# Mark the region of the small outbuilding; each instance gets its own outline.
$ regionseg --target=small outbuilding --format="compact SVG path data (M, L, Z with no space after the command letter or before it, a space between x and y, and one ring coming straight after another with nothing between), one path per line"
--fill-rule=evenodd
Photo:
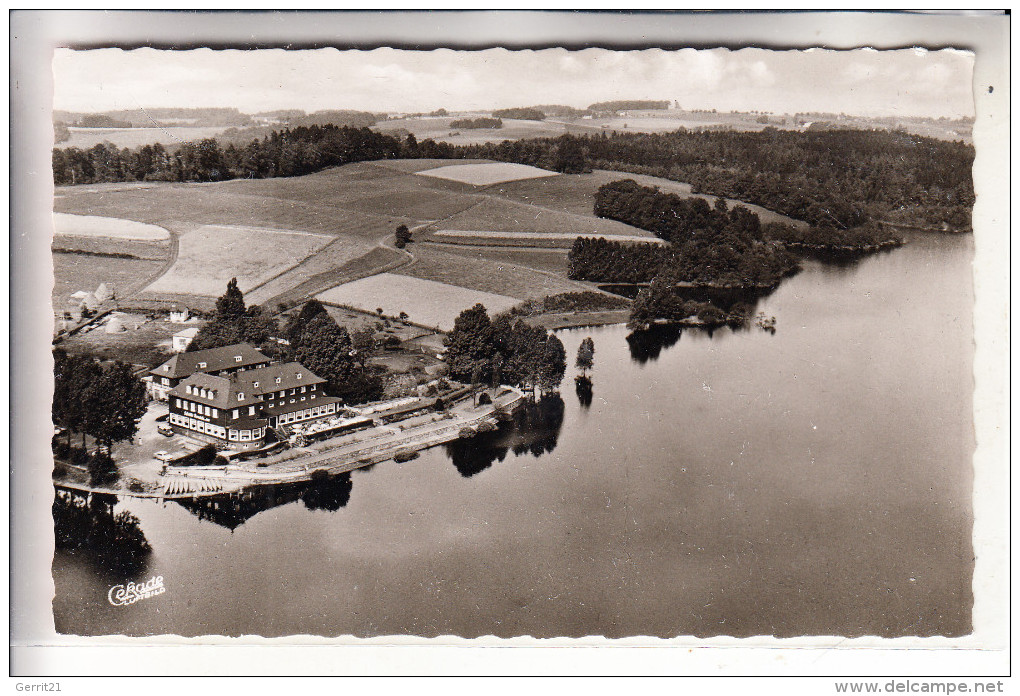
M172 335L172 350L175 352L184 352L199 332L199 327L190 327Z

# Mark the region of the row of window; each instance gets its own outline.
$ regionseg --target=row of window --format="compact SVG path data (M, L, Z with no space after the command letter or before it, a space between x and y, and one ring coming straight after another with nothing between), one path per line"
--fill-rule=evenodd
M297 398L291 398L288 402L293 404L297 402ZM279 401L279 405L284 406L287 402L282 399ZM277 406L276 402L270 402L267 406L272 407ZM317 397L313 394L308 397L313 400ZM300 397L300 401L305 401L307 397Z
M175 406L185 411L194 412L209 417L217 417L219 412L217 408L175 398Z
M333 403L279 416L279 423L282 424L292 423L327 414L336 412L337 403Z
M249 441L258 440L265 436L266 427L238 431L233 429L228 430L223 427L197 420L189 417L171 413L169 417L170 423L184 427L194 431L201 432L222 439L228 439L232 441Z
M223 427L212 424L182 415L171 413L168 420L173 424L220 438L222 439L227 437L227 430Z

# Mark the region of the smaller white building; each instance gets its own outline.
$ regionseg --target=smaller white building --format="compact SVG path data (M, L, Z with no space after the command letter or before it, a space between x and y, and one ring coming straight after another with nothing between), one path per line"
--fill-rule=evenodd
M172 350L175 352L182 352L186 351L189 345L199 332L199 327L190 327L172 335Z
M170 323L186 323L190 317L188 308L170 310L169 318Z

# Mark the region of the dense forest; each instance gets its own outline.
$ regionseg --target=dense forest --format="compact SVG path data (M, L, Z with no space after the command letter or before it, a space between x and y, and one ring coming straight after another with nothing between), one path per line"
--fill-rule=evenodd
M568 254L568 277L575 280L605 283L647 283L655 277L662 266L671 256L671 252L668 248L658 244L630 244L599 238L578 237L574 242Z
M663 110L668 109L670 101L642 100L619 100L617 101L598 102L590 105L587 110L590 112L613 112L625 110Z
M588 171L594 168L626 171L690 183L695 192L747 201L823 228L848 229L862 224L867 220L896 216L946 224L955 229L969 229L974 196L971 170L974 157L973 146L960 142L947 142L900 132L848 130L813 132L797 132L766 128L760 132L695 132L682 129L668 134L618 133L511 141L454 147L451 156L494 159L554 169L563 152L569 150L575 170Z
M499 129L503 127L503 121L499 118L495 118L479 117L477 118L467 118L454 120L449 124L450 128L473 129Z

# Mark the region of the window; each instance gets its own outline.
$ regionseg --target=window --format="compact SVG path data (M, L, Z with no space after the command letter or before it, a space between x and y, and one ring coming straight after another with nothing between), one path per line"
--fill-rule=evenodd
M170 365L163 365L163 368L165 372L169 372L170 367L168 366Z
M238 363L242 362L242 356L238 355L233 357L236 363Z
M259 383L260 382L256 381L254 382L253 383L253 388L257 388L259 387Z
M298 372L296 375L296 377L299 381L302 377L302 373Z
M174 401L174 406L177 408L181 408L181 403L180 399L176 398L172 401Z
M214 407L214 408L211 409L212 413L212 417L218 417L219 413L218 414L218 409Z
M311 391L315 391L317 385L313 384L310 388Z
M306 388L305 386L301 386L300 391L301 393L305 393L306 392Z
M232 418L236 420L237 419L239 418L239 411L238 409L234 409L232 414Z
M249 409L249 415L255 416L254 415L256 414L256 410L255 406L250 406Z
M171 385L171 381L168 377L163 377L162 379L162 383L167 386Z
M293 397L291 400L290 398L290 403L295 403L296 400Z
M207 367L207 363L205 362L199 362L198 365L199 368L203 368L203 369Z
M237 431L233 430L229 430L228 433L228 439L232 441L236 441L237 439Z
M276 377L275 382L276 384L280 384L281 382L281 377Z
M243 401L244 399L244 393L242 392L238 392L237 399L239 401Z
M186 394L191 395L192 393L192 387L189 383L189 385L186 385L186 390L185 388Z
M316 395L312 394L309 398L313 400L316 398Z

